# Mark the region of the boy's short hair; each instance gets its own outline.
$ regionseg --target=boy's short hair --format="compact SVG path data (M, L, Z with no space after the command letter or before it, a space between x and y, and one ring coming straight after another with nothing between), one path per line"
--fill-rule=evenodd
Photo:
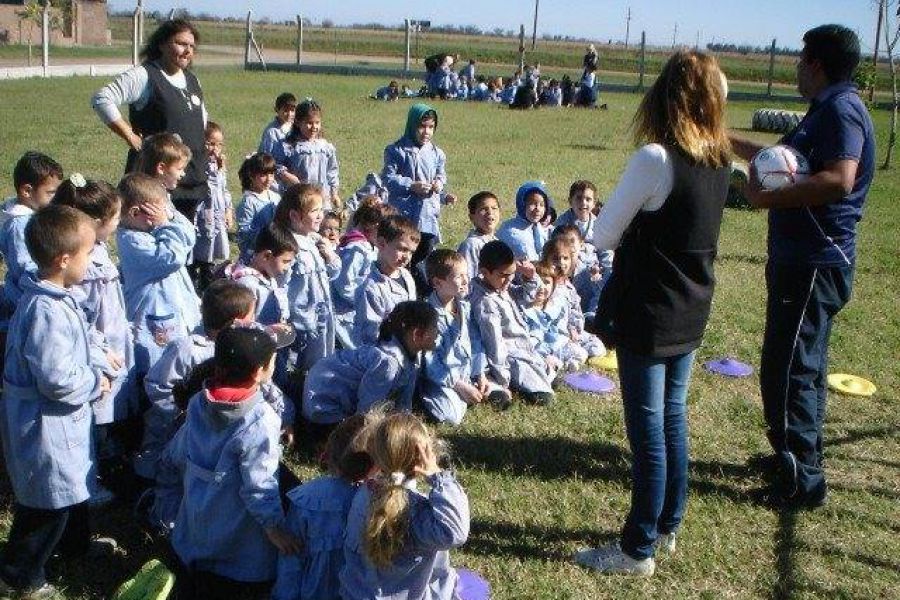
M363 197L356 210L351 217L349 225L350 228L360 228L372 226L377 227L384 218L384 205L378 197L370 195Z
M32 258L39 269L45 269L50 267L55 259L64 254L73 254L78 251L81 243L81 236L80 231L82 227L92 228L91 220L86 214L72 207L55 204L51 204L34 213L26 225L24 234L26 246Z
M216 337L214 358L215 368L215 376L222 384L239 384L246 383L253 375L257 369L267 366L276 350L275 340L263 328L250 326L244 327L237 326L223 328Z
M816 27L806 32L803 37L804 46L803 55L810 60L819 60L822 64L823 70L829 83L835 83L851 79L860 61L860 45L858 37L854 31L842 25L829 24Z
M143 173L129 173L122 178L117 188L122 199L122 213L126 212L133 207L167 199L167 191L163 183L154 177Z
M490 198L497 200L499 207L499 200L495 194L489 191L480 191L472 196L468 201L468 213L471 215L475 213L481 206L484 201Z
M577 180L572 183L569 189L569 193L568 197L571 199L576 193L583 193L588 189L594 192L595 197L597 192L596 187L591 181L587 180Z
M428 255L425 261L425 267L427 280L430 281L434 278L445 279L452 274L454 266L465 262L465 258L459 253L451 249L441 248L433 251Z
M278 95L275 101L275 110L281 110L288 107L294 108L296 109L298 102L296 97L294 94L287 92Z
M579 228L575 225L570 223L558 226L553 231L551 235L551 239L555 239L563 236L570 233L574 233L578 239L584 241L583 235Z
M145 138L136 164L135 171L151 175L156 175L157 164L171 165L179 161L189 161L192 157L192 153L189 147L184 143L178 134L165 132L153 135Z
M274 257L289 252L296 254L299 250L296 240L291 232L282 226L275 223L270 223L258 232L254 245L254 253L260 253L269 250Z
M219 331L231 324L234 320L245 316L252 310L255 300L255 295L250 289L238 283L228 279L217 279L208 286L203 295L201 305L202 324L206 332Z
M492 240L486 244L479 252L479 269L485 269L489 271L494 271L501 268L505 268L515 263L515 257L511 248L504 242L500 240Z
M421 238L421 234L414 223L409 219L401 215L390 215L385 218L379 223L378 228L377 237L382 238L385 242L390 243L407 236L417 244L418 244Z
M34 151L29 151L24 153L16 163L13 172L13 182L16 192L23 186L29 184L33 187L37 187L51 177L63 180L63 170L60 164L50 157L42 153Z

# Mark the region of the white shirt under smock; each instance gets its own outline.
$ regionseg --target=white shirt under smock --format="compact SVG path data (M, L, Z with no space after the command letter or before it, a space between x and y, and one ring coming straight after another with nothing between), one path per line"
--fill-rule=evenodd
M605 203L601 210L594 228L593 244L599 250L616 250L622 236L639 211L652 212L660 209L672 191L674 183L674 168L668 150L662 144L652 143L641 147L632 155L617 186Z
M146 69L143 65L138 65L120 74L111 82L103 87L92 97L91 104L93 109L104 123L108 124L123 118L118 107L124 104L132 106L135 110L139 111L145 107L150 99L149 76ZM187 90L187 82L184 70L179 70L175 75L169 75L165 70L161 69L162 76L174 87L183 90ZM205 104L201 102L204 126L208 121L208 115Z

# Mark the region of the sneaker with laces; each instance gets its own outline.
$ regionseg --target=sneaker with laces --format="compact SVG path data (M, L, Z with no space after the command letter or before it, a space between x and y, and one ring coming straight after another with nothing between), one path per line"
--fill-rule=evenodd
M672 532L667 534L659 534L653 545L655 550L671 555L675 552L677 541L676 536L676 532Z
M601 548L588 548L577 551L573 557L576 564L605 574L622 574L652 577L655 570L655 560L651 557L639 560L631 557L622 551L617 542Z

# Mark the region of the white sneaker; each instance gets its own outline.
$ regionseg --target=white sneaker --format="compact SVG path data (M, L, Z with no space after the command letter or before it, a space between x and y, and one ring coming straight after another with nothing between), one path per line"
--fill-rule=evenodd
M676 532L665 534L659 534L653 545L655 550L668 554L674 554L676 547L677 540L676 536Z
M655 570L655 560L651 557L640 560L635 559L624 553L617 542L597 549L590 548L577 551L573 557L576 564L606 574L624 574L644 576L652 576Z

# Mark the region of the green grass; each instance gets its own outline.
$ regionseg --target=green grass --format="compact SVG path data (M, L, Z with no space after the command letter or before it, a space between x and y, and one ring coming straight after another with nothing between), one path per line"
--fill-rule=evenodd
M900 336L898 232L900 177L897 171L878 171L860 228L859 264L853 300L837 319L831 349L831 371L857 373L873 380L880 390L872 399L858 399L831 394L827 428L827 468L833 492L827 508L787 517L755 504L747 494L763 482L746 461L766 449L756 378L728 382L696 369L689 396L691 431L691 495L677 556L661 560L655 577L648 580L599 577L571 565L569 555L578 547L611 539L621 527L629 501L629 459L618 393L595 398L562 390L552 408L515 407L505 415L475 409L458 430L439 430L454 444L461 479L472 500L473 526L469 543L453 555L453 563L477 569L491 581L497 599L666 598L895 598L900 587L900 456L898 340ZM542 178L559 201L573 179L592 178L604 198L613 188L632 149L628 125L640 97L608 94L609 111L559 110L511 111L487 104L442 103L436 141L447 153L451 188L464 199L482 188L496 191L508 216L516 187L525 179ZM364 98L383 81L367 78L253 73L208 69L199 71L212 117L224 125L233 193L237 196L236 171L242 156L255 147L275 96L286 89L321 100L327 137L338 148L345 193L360 185L366 172L380 169L383 147L399 136L409 103L381 104ZM87 102L101 80L78 78L0 82L0 190L11 191L10 170L25 149L38 148L58 158L68 171L116 181L124 161L124 146L92 115ZM719 282L707 335L697 362L728 354L757 365L763 324L766 214L727 210L723 226L717 270ZM129 554L107 560L53 568L69 598L100 598L138 567L153 551L141 538L124 507L97 517L99 529L116 535ZM463 201L441 215L445 243L455 246L468 228ZM755 104L733 102L728 109L731 126L748 127ZM888 113L875 114L881 157L887 136ZM0 529L8 526L8 489L0 509ZM304 457L294 463L305 477L313 472ZM32 117L21 112L27 106L41 107ZM765 143L774 136L751 134Z

